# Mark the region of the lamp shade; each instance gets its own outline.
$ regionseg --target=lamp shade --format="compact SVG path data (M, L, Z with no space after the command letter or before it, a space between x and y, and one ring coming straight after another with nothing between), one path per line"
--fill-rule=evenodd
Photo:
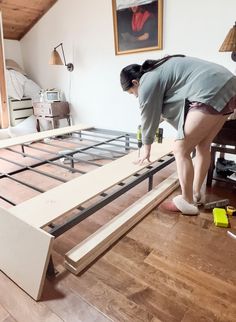
M231 28L226 37L219 50L221 52L236 52L236 22L235 25Z
M51 55L49 62L50 65L64 65L60 56L56 49L54 49Z

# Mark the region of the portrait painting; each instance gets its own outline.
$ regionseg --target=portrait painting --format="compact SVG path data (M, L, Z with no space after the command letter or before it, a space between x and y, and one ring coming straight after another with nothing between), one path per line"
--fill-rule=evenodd
M163 0L112 0L114 30L115 48L115 52L117 55L143 51L156 50L162 49L163 19Z

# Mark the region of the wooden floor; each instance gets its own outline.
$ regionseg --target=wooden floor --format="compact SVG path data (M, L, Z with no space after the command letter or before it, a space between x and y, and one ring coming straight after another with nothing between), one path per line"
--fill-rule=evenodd
M0 273L0 321L39 322L53 321L84 322L122 321L139 322L156 321L171 322L223 322L236 321L236 241L227 235L227 229L214 227L211 212L205 212L201 209L200 215L195 217L189 217L176 214L167 214L155 209L133 229L79 276L75 276L63 267L64 254L79 242L95 231L102 225L119 213L145 193L147 189L147 181L125 194L72 229L56 239L54 248L53 257L58 273L57 277L53 280L46 282L42 300L37 303L33 300L2 273ZM207 190L206 195L209 201L228 197L232 205L236 206L236 187L232 185L225 185L221 183L214 183L213 187ZM22 193L17 191L17 184L12 184L8 179L4 179L4 183L0 185L0 195L3 191L17 203L33 196L29 189L25 189ZM37 175L28 174L28 180L46 189L55 186L53 180L40 180ZM175 171L175 165L171 165L159 172L154 181L158 183ZM66 178L73 175L63 170L49 170ZM231 226L230 230L236 232L236 216L230 220ZM2 201L1 206L9 207ZM40 168L48 169L48 165ZM34 262L38 260L35 254ZM23 179L27 179L26 172ZM179 194L176 190L173 195ZM89 166L84 165L84 169Z

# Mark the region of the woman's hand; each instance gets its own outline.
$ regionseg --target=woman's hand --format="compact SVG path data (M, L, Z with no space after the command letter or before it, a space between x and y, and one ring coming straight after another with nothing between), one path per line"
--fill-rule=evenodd
M143 150L144 152L142 156L141 154L141 157L137 160L133 162L136 164L142 165L146 159L149 163L151 162L150 159L151 148L151 144L146 144L143 146Z

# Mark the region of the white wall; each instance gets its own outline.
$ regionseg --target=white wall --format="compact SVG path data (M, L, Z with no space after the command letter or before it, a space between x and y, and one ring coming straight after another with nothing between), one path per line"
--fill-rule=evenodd
M218 50L228 31L233 25L235 20L236 4L235 0L224 1L220 0L164 0L164 49L160 51L153 51L136 54L122 55L116 56L114 51L113 25L111 0L59 0L51 9L21 41L22 54L26 71L44 88L57 87L63 90L71 103L74 122L82 122L105 128L132 131L136 131L139 119L138 103L136 99L122 92L119 83L119 73L122 68L131 63L140 63L149 58L159 58L167 54L181 53L217 62L235 72L236 66L230 57L230 53L219 53ZM72 73L68 72L64 66L49 66L48 62L51 51L59 42L63 42L67 61L74 63L75 69Z
M21 45L19 41L15 40L10 40L4 39L4 43L5 57L7 59L12 59L18 63L22 68L24 67L23 64L22 54L21 49Z

